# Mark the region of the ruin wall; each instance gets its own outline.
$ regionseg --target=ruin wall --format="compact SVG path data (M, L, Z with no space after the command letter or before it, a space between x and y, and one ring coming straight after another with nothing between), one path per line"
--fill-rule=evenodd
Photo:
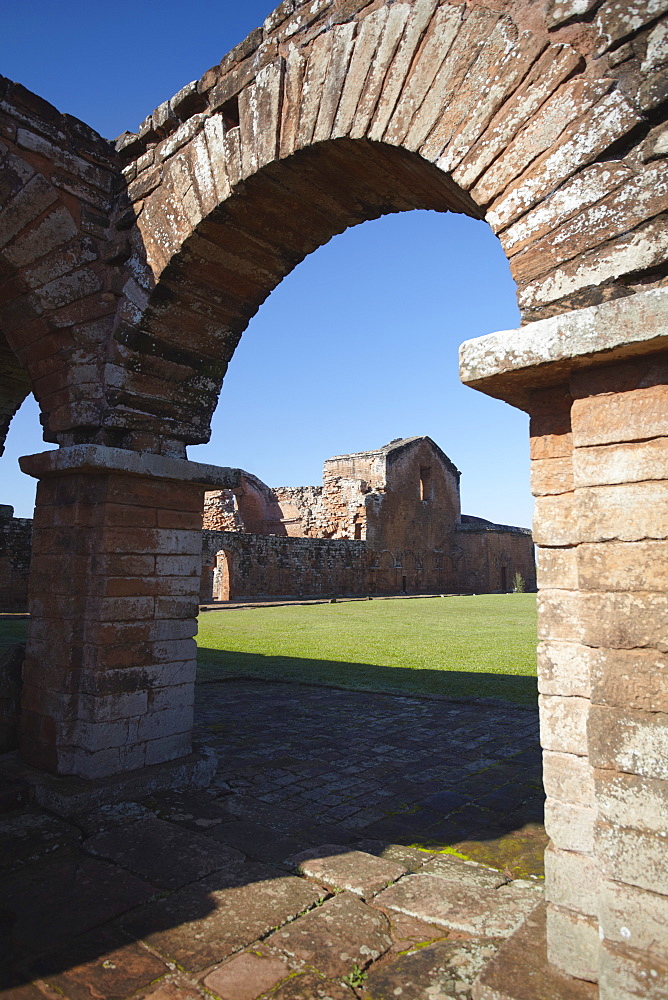
M208 603L219 598L215 577L218 552L225 552L229 561L230 598L380 595L401 593L460 592L484 593L510 589L516 572L523 576L527 590L536 589L532 537L528 530L488 524L484 527L464 526L455 534L455 543L447 550L374 550L363 540L306 538L204 530L203 535L203 562L201 602Z
M32 519L13 518L13 507L0 504L0 612L21 612L26 610L27 601L32 539Z

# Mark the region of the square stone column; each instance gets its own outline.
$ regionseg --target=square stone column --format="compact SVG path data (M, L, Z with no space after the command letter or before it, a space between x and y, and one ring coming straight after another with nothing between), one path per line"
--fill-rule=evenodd
M56 774L98 778L170 760L190 753L195 672L197 617L201 568L201 525L204 490L237 485L237 471L95 445L82 445L21 458L22 470L39 479L35 512L29 600L30 620L24 672L21 724L21 754L28 763Z
M598 983L601 1000L665 997L668 978L668 487L668 289L653 290L465 343L461 349L461 375L465 383L528 411L531 415L532 487L537 499L533 536L538 547L539 681L547 830L551 841L546 854L546 892L548 903L548 959L565 973Z

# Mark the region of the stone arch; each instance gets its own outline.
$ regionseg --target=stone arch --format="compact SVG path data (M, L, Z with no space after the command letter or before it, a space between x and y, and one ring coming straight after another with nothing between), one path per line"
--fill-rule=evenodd
M626 272L651 271L665 256L662 240L639 256L629 252L629 231L638 246L660 232L666 193L658 194L660 165L627 156L651 126L651 103L606 59L592 58L593 28L578 35L522 3L511 13L434 0L417 0L361 10L344 8L334 22L316 15L306 24L301 13L268 20L258 43L246 56L211 71L190 94L192 112L185 122L158 109L139 135L126 135L120 144L146 258L142 315L116 329L126 362L161 386L163 426L188 443L207 439L210 410L239 337L264 298L300 259L343 228L383 213L421 207L464 212L487 220L501 239L518 286L523 316L529 320L629 293ZM118 407L140 409L145 401L140 378L130 378L115 396ZM184 108L184 94L179 94L174 107ZM179 393L175 395L171 378L178 377Z
M0 431L6 433L9 420L31 388L39 404L45 439L62 445L88 438L102 426L105 403L102 370L118 298L114 280L124 256L122 233L110 243L108 229L115 198L117 160L111 145L82 123L69 118L21 86L0 77L3 116L7 123L0 145L0 331L2 335L1 362L8 378L2 388L2 415Z

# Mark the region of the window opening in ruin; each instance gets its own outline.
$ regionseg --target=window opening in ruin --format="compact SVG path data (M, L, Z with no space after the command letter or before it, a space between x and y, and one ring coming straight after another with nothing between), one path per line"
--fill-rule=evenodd
M405 593L407 592L407 578L404 574L402 577L402 592Z
M221 110L223 120L224 128L226 132L232 129L240 126L240 116L238 96L234 96L224 103Z
M501 568L501 588L504 593L508 590L507 581L507 569L504 565Z
M431 467L420 467L420 500L424 502L432 499Z
M354 525L354 540L362 540L362 524L357 521Z

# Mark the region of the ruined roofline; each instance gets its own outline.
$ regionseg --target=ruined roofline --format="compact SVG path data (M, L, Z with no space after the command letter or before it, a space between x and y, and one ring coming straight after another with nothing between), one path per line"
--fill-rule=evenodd
M390 455L409 447L418 442L426 441L432 446L448 469L459 478L462 473L432 438L426 435L417 435L411 437L394 439L387 444L377 449L333 456L325 461L325 465L330 462L349 459L368 458L377 458Z

